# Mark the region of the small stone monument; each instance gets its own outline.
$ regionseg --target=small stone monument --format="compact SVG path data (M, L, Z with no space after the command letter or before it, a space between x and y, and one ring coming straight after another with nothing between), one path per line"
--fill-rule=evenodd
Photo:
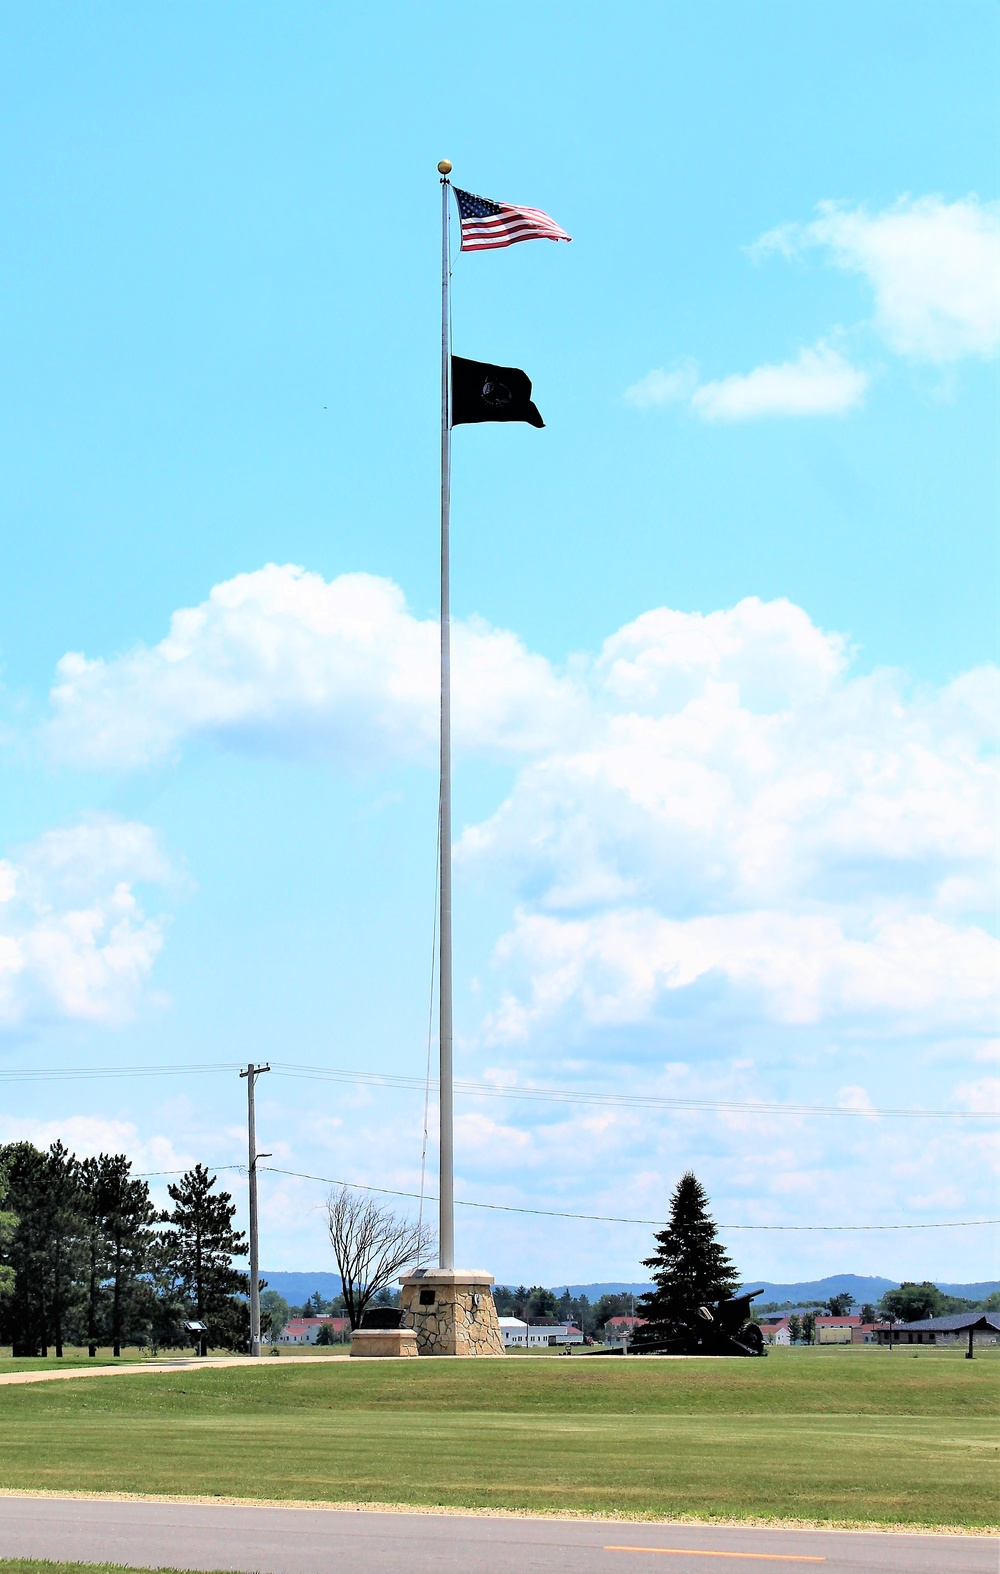
M503 1356L505 1352L492 1294L493 1276L483 1271L439 1269L416 1269L400 1278L403 1322L415 1332L419 1355L484 1356Z
M363 1314L360 1327L353 1332L350 1353L352 1357L368 1358L377 1357L404 1357L415 1356L419 1353L416 1338L411 1327L406 1325L401 1312L393 1308L374 1308Z

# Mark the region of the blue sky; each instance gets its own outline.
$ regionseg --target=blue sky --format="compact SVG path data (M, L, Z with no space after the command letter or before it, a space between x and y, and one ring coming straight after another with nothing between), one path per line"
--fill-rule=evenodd
M455 440L457 1023L464 1078L656 1097L935 1109L996 1109L995 801L997 204L996 8L955 5L663 5L451 8L46 4L2 14L0 455L6 571L0 583L4 769L0 958L0 1067L195 1065L252 1058L422 1076L425 1063L434 877L433 662L437 518L438 158L472 191L549 210L575 239L456 259L455 350L526 368L548 426L462 428ZM548 1105L499 1096L459 1104L458 1195L513 1205L656 1218L679 1171L693 1164L726 1223L792 1225L997 1217L995 1150L988 1123L673 1111L659 1106ZM0 1134L126 1147L142 1170L242 1158L243 1089L232 1072L6 1087ZM272 1076L261 1088L261 1139L283 1167L411 1191L420 1178L421 1094ZM1000 1272L984 1230L906 1234L727 1235L744 1272L786 1279L842 1270L972 1280ZM459 1218L458 1255L507 1279L633 1278L648 1231L465 1212ZM317 1183L267 1178L262 1256L272 1267L329 1267Z

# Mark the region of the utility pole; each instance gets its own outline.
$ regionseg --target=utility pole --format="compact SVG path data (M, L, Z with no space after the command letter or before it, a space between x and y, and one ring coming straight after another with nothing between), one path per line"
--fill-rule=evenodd
M267 1157L271 1154L257 1154L255 1128L255 1084L257 1076L270 1070L270 1065L256 1065L251 1062L239 1076L247 1079L248 1105L248 1151L250 1275L250 1356L260 1357L259 1247L258 1232L257 1165L258 1157Z

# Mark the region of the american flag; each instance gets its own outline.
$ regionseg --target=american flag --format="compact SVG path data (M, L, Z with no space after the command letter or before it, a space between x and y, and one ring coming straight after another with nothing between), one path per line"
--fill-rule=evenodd
M546 214L540 210L496 202L455 188L461 221L462 251L474 251L506 247L518 242L541 238L570 241L571 237Z

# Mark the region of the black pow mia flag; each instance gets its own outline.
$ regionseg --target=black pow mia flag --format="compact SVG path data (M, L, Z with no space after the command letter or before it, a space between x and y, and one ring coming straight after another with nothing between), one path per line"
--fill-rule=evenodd
M537 408L531 399L532 383L521 369L477 362L452 355L452 426L485 422L525 422L539 428L545 424Z

